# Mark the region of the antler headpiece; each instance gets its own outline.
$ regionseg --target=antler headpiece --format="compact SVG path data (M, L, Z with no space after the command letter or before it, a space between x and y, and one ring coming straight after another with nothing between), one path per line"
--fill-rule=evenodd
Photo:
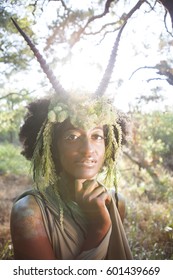
M118 46L123 28L124 28L125 24L121 28L116 39L108 64L102 79L95 93L89 98L88 96L82 97L78 96L77 98L67 93L57 80L44 59L30 39L18 25L14 19L12 19L13 23L24 38L36 57L41 67L46 74L55 91L55 95L51 98L47 117L38 134L32 161L33 162L34 178L37 185L39 185L41 181L43 188L47 187L49 184L53 184L57 181L57 177L51 151L52 137L54 124L63 122L65 119L70 118L70 122L76 127L90 128L99 125L108 125L108 132L105 156L105 166L107 166L106 177L105 178L106 185L112 186L112 184L116 185L116 173L115 164L118 152L121 147L122 137L122 133L121 128L118 122L118 117L111 103L103 96L109 83L116 59ZM115 137L115 129L118 137Z

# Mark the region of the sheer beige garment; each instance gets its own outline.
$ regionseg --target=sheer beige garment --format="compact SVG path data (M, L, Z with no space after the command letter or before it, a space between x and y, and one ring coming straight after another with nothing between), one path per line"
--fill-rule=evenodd
M33 195L35 198L41 210L42 215L46 231L51 244L55 255L57 259L66 260L105 260L103 259L112 260L121 260L132 259L132 256L120 217L117 209L116 204L115 197L111 191L112 201L110 208L110 214L112 222L112 226L107 234L98 247L94 248L90 250L81 252L81 248L84 241L86 237L87 229L87 224L85 219L83 215L78 215L77 212L71 210L67 208L64 212L63 223L64 228L60 225L59 208L55 199L56 196L48 195L49 198L45 200L37 191L31 190L26 192L17 199L19 199L27 195ZM74 204L74 210L77 206L79 210L79 208L75 202Z

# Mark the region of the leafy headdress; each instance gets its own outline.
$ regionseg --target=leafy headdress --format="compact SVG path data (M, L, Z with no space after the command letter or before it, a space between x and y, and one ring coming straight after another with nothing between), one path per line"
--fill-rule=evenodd
M63 88L56 78L44 59L30 39L20 27L14 19L12 19L13 23L24 38L37 59L56 93L51 97L47 116L38 134L32 159L33 173L34 180L38 189L43 193L47 186L56 184L58 177L56 173L54 161L53 160L51 146L52 146L53 132L54 125L62 122L69 118L71 123L76 127L81 127L85 129L100 125L107 125L108 129L107 137L106 141L104 182L106 186L117 186L116 177L116 163L118 154L121 148L122 138L122 131L118 121L118 115L115 110L110 101L105 98L104 95L110 80L113 69L116 59L118 46L123 28L125 27L125 23L121 28L114 44L108 64L102 79L95 93L89 97L77 96L70 94Z

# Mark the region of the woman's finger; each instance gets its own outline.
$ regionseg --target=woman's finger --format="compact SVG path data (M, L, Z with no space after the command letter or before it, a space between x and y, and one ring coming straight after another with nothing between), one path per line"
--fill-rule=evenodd
M98 183L96 180L86 180L83 184L83 186L84 194L87 195L89 194L100 185Z
M97 185L96 187L91 190L93 191L87 192L84 193L84 198L89 198L90 201L95 198L96 198L102 194L102 193L106 192L106 191L105 187L101 186L97 184Z
M82 191L83 187L83 183L87 180L81 179L76 179L75 182L75 198L77 202L79 195L79 193Z

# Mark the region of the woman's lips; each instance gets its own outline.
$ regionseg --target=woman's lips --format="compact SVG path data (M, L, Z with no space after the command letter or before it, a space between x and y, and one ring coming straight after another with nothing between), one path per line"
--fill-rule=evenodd
M85 167L94 167L97 162L94 158L90 158L88 159L89 158L85 159L77 160L76 163L78 166Z

